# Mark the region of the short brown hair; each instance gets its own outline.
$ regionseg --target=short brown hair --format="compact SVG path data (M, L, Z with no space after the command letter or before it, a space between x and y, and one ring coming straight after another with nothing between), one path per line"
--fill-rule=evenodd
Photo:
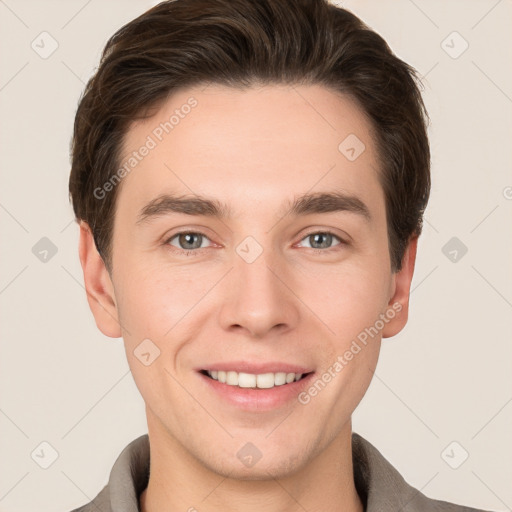
M162 2L118 30L108 41L103 51L99 68L86 85L76 113L71 151L70 195L77 220L84 220L91 226L96 246L108 269L112 269L112 236L117 186L100 201L93 192L112 177L118 168L122 143L131 122L144 117L177 89L207 83L214 83L241 88L257 84L319 84L349 96L356 101L371 121L382 169L379 175L386 199L386 210L391 263L394 271L399 270L407 243L421 232L423 214L430 194L430 153L427 132L428 117L419 88L420 84L415 69L395 56L384 40L352 13L323 0L176 0Z

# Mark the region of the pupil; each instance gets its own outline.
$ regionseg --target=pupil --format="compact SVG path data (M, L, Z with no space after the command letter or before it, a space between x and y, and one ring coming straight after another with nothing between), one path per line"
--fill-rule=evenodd
M180 242L184 243L185 246L190 243L192 243L193 246L194 244L189 241L198 235L195 234L188 233L186 234L182 234L180 238L181 238ZM189 248L191 247L186 247Z
M327 233L321 233L313 235L315 242L313 243L317 243L317 239L320 237L324 237L328 240L326 241L329 242L331 238L331 235ZM326 247L326 243L324 241L323 245L320 241L320 245L322 245L322 247Z

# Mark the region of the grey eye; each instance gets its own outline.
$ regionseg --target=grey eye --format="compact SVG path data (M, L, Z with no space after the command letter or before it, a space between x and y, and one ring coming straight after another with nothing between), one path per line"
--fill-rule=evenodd
M331 248L332 246L333 239L337 239L341 244L341 239L335 235L331 233L327 232L315 232L317 233L312 233L303 238L302 240L308 240L310 243L310 247L316 249L320 249ZM334 245L339 245L338 243Z
M183 233L179 233L175 235L170 239L168 243L180 249L187 250L191 250L195 249L202 248L202 240L208 240L206 236L200 233L190 232L185 232ZM171 240L178 239L178 245L173 244Z

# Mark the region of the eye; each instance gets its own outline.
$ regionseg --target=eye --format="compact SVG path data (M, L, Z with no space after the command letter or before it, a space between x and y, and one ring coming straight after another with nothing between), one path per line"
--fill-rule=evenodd
M340 237L329 231L311 232L300 241L307 240L310 242L310 248L315 249L325 249L324 253L330 250L336 250L333 248L345 243ZM337 239L340 242L333 247L332 244L333 238Z
M166 240L165 244L171 245L174 248L179 251L181 251L188 255L194 252L198 252L198 250L207 247L203 245L202 241L209 240L207 236L202 233L198 232L193 232L185 231L178 233L174 234L173 236ZM177 245L171 242L176 238Z

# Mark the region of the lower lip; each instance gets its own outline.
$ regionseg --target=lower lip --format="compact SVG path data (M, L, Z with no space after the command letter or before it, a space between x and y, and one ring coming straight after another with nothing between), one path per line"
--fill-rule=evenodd
M244 388L228 385L201 373L198 374L208 386L226 402L242 410L249 411L269 411L280 407L293 399L297 400L298 395L309 385L314 373L314 371L300 380L287 384L276 386L272 388Z

